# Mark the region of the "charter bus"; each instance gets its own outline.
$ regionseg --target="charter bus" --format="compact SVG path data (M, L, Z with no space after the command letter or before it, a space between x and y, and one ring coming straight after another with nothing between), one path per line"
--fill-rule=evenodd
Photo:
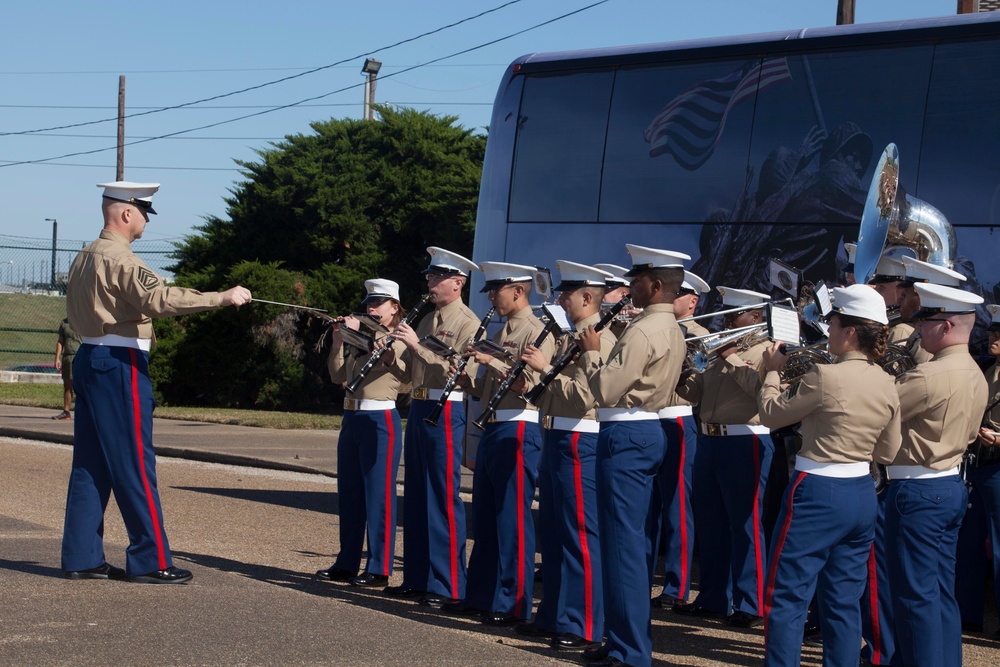
M1000 215L1000 12L580 51L530 54L510 64L495 97L480 191L473 256L476 261L497 260L552 267L556 259L629 266L625 242L681 251L693 257L687 266L711 283L771 292L766 268L773 257L801 270L806 281L837 280L846 262L843 243L857 239L859 221L876 163L889 142L898 146L900 185L944 213L957 234L956 269L969 277L969 287L994 303L1000 298L1000 244L994 234ZM480 314L488 309L480 273L472 279L472 307Z

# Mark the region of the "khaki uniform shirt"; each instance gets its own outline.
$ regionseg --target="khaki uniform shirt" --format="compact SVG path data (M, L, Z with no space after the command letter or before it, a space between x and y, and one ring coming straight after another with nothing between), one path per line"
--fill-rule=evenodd
M370 369L353 398L365 400L396 400L401 384L400 380L392 374L384 364L379 362ZM351 345L343 345L332 349L328 358L328 370L332 381L339 384L346 383L353 379L372 355ZM401 341L393 341L392 348L398 360L406 348ZM379 333L377 339L385 338L387 334Z
M152 317L173 316L213 309L219 307L219 293L202 293L192 289L164 286L161 279L149 269L132 251L128 239L115 232L106 229L101 232L100 238L79 252L70 269L67 286L67 314L71 326L83 337L99 337L110 333L130 338L153 339Z
M682 330L685 334L685 338L707 335L711 333L709 330L701 325L696 321L690 321L680 324ZM683 397L678 393L675 393L670 407L685 406L689 405L694 406L698 404ZM691 344L692 347L700 341L696 341ZM700 409L698 412L700 419ZM692 349L689 346L688 350Z
M901 450L892 463L896 465L918 465L942 471L958 466L968 445L975 440L987 403L987 382L969 353L966 345L952 345L937 353L931 360L900 376L896 379L901 409L903 442Z
M504 375L519 359L525 347L533 343L544 328L543 323L533 315L530 307L526 307L508 317L502 329L492 338L493 342L501 346L511 354L513 361L509 364L499 359L493 359L485 368L485 375L479 379L469 375L472 380L472 388L470 393L481 398L485 405L493 396ZM538 410L513 391L509 391L495 408L498 410ZM551 358L555 345L551 333L539 346L541 353ZM538 382L541 375L526 366L523 375L529 388Z
M861 352L847 352L830 365L816 365L782 393L779 372L768 371L758 398L759 415L762 423L773 430L801 421L802 447L798 454L820 463L867 463L873 460L885 464L892 462L901 447L900 414L899 400L893 378Z
M475 335L481 321L460 299L456 300L424 316L415 329L418 338L433 335L453 348L460 354ZM423 346L418 346L416 350L405 349L402 357L396 357L401 363L393 365L392 372L404 383L410 383L414 389L442 389L449 378L452 359L439 356ZM465 370L471 377L476 371L475 361L470 361Z
M692 373L678 390L679 395L689 401L700 404L700 417L703 423L722 424L759 424L757 397L762 385L762 379L760 371L763 353L771 345L764 341L743 352L736 352L725 358L716 358L702 374Z
M555 376L541 397L539 411L546 415L582 419L596 419L595 399L589 385L587 376L579 364L571 362L559 374ZM604 327L601 331L601 340L600 358L602 362L606 362L616 342L616 338L609 327ZM561 357L577 340L577 335L565 335L560 342L555 357ZM597 324L600 319L600 314L596 313L574 324L578 330Z
M933 357L930 353L923 349L920 343L920 336L916 332L914 327L910 323L901 322L889 328L888 343L902 346L910 353L918 364L927 362Z
M988 405L1000 400L1000 360L990 368L986 369L986 376L988 383ZM992 408L987 416L989 420L993 425L993 430L1000 430L1000 402Z
M635 408L652 413L671 405L685 356L685 345L682 333L672 311L672 305L668 303L648 305L627 327L612 349L606 362L602 361L599 351L588 351L582 354L579 362L587 377L598 407L607 408Z

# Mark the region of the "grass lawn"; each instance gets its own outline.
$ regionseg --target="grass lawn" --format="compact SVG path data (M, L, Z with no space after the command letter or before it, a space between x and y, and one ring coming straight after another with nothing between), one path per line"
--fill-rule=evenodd
M0 369L21 363L51 363L54 359L58 328L66 313L65 298L26 294L0 294L0 358ZM35 331L14 331L10 329L29 329Z

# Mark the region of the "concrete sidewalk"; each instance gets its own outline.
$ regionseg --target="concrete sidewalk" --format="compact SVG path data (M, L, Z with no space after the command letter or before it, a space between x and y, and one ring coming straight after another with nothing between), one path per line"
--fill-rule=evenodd
M228 464L310 473L336 477L338 430L297 430L271 429L154 418L153 435L157 455ZM4 436L68 444L73 443L73 424L72 420L60 421L51 418L58 410L0 404L0 436ZM462 468L462 492L472 492L472 471ZM401 458L397 481L402 485L404 469Z

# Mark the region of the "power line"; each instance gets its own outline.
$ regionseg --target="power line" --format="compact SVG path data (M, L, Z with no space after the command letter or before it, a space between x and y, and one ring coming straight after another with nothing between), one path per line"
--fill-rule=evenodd
M68 110L100 110L117 109L117 107L105 105L99 106L49 105L30 105L0 104L0 108L41 109ZM191 111L229 109L263 109L272 108L273 105L212 105L183 109ZM429 104L442 105L471 106L492 106L492 102L392 102L393 104L406 105L425 105ZM324 108L354 106L356 103L329 103L327 104L308 104L296 105L304 108L317 107L326 107ZM404 85L431 92L454 92L468 89L459 89L443 91L417 87L404 83ZM131 109L161 109L162 107L135 107ZM40 130L31 134L43 134L44 131ZM50 134L46 136L56 136Z
M0 71L0 75L108 75L165 74L254 72L275 71L292 71L315 70L316 66L302 67L243 68L216 68L194 69L163 70L87 71ZM435 65L434 67L462 68L467 67L471 68L504 67L508 63L453 63L455 64ZM329 69L356 69L356 65L334 65L325 67ZM409 67L409 65L384 66L388 69L399 67Z
M149 166L127 165L125 166L130 169L146 169L162 171L167 170L190 171L240 171L239 167L216 168L212 167L187 167L165 166ZM26 164L33 164L41 166L56 166L107 169L114 165L98 164L88 164L70 163L54 162L49 161L45 162L32 162ZM11 166L11 164L0 164L0 167ZM11 162L9 161L0 161L1 162Z
M260 89L328 69L383 51L387 51L398 46L418 40L495 12L522 1L523 0L509 0L503 4L455 22L384 47L293 75L234 91L194 101L133 114L127 114L125 118L132 118L195 105ZM116 117L67 125L31 130L0 133L0 136L5 136L31 134L39 132L52 131L96 124L119 120Z

